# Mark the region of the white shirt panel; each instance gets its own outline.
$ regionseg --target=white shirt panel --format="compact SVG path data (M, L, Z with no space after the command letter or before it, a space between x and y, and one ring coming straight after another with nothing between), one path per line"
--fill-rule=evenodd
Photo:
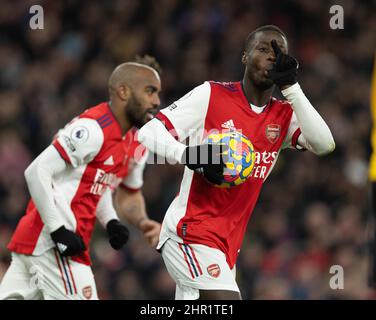
M180 141L184 141L187 137L192 135L192 132L202 127L206 116L210 99L211 89L210 83L206 81L202 84L196 87L191 91L168 107L161 110L161 111L171 122L177 132Z
M96 120L85 118L80 118L70 123L58 132L57 136L57 140L67 154L73 167L77 167L81 165L86 164L93 160L94 158L99 152L103 144L104 138L103 132Z
M127 187L133 189L140 189L143 185L143 174L146 163L149 153L147 149L146 149L145 153L139 161L132 159L133 163L129 173L128 174L124 179L122 183Z

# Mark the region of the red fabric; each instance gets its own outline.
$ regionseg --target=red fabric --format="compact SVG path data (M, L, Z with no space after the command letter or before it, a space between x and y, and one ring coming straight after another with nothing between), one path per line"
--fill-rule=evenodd
M296 147L298 143L298 139L301 133L301 129L299 127L294 133L292 137L291 143L294 148L296 148Z
M70 159L68 155L64 149L59 142L55 139L52 144L57 150L61 156L66 162L70 164L71 163Z
M177 140L179 140L178 134L177 134L176 130L171 122L163 113L160 112L154 117L160 120L165 126L166 128L173 137Z
M200 174L194 173L190 189L185 215L179 222L177 226L177 234L183 239L184 243L200 243L220 250L225 253L230 269L234 266L240 249L248 222L255 206L265 178L271 167L274 159L278 154L289 127L293 111L290 105L286 102L271 99L269 104L262 113L258 114L251 109L242 89L240 82L234 83L212 83L209 105L205 120L205 129L207 133L212 130L223 131L222 124L232 120L236 129L249 138L253 145L256 153L255 166L251 177L242 184L231 188L219 188L211 184ZM280 128L278 133L273 132L273 140L267 135L269 127ZM183 236L183 225L186 225L186 231Z
M80 235L88 249L82 254L72 257L74 261L88 265L90 265L89 246L96 219L96 208L101 195L107 187L114 188L127 176L132 165L139 155L141 156L145 153L145 149L136 139L137 129L129 130L123 139L121 127L116 119L107 103L102 103L87 110L78 117L97 120L102 129L104 139L102 147L94 159L87 165L81 177L77 188L71 199L70 206L76 220L76 233ZM38 212L32 200L31 200L26 210L26 214L21 219L8 246L9 250L23 254L33 254L44 225ZM70 162L67 152L55 138L53 144L59 152L63 159ZM112 164L105 164L105 161L112 157Z
M10 243L8 245L8 250L16 252L22 254L32 254L34 250L43 227L43 223L33 201L30 200L27 207L26 211L27 213L21 219L15 231L12 236Z

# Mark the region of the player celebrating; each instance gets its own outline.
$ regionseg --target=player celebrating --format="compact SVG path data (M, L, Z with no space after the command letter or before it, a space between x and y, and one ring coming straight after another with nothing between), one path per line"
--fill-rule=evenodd
M20 221L8 247L12 254L12 262L3 279L0 288L0 299L97 299L96 286L90 266L89 243L97 216L102 225L106 228L111 246L115 249L119 249L128 241L128 228L120 223L112 203L112 191L120 184L117 194L119 213L143 231L150 244L155 244L160 230L159 223L149 219L145 212L143 198L139 190L142 184L142 173L147 154L145 150L136 154L139 144L135 139L136 130L132 127L140 127L152 118L160 103L159 96L161 85L158 73L154 68L142 63L130 62L119 65L113 72L109 80L109 88L110 100L88 109L59 131L52 144L43 151L31 164L24 173L32 199L28 205L26 213ZM130 200L133 204L129 210ZM142 59L150 60L150 56Z
M240 299L239 289L235 280L235 265L247 225L263 184L276 162L279 153L283 148L292 147L299 150L307 149L320 156L333 151L335 147L333 138L327 125L305 96L297 81L298 61L288 54L288 45L286 36L278 27L269 25L258 28L248 36L242 61L245 66L243 81L230 83L206 82L194 89L188 94L161 112L139 131L139 140L152 151L170 160L186 164L185 170L179 194L171 204L164 219L158 247L161 251L167 269L177 284L175 299ZM255 166L251 177L242 184L232 188L219 188L215 185L223 176L224 164L217 146L203 143L208 132L222 128L240 131L252 142L256 155ZM281 101L271 97L275 85L280 89L287 101ZM212 158L204 159L201 154L210 154ZM189 136L189 147L182 143ZM175 135L177 142L169 131Z

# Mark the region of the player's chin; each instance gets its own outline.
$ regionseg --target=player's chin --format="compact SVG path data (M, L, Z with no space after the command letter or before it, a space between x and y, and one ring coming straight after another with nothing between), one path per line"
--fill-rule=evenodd
M257 82L257 86L262 90L266 90L272 87L274 83L273 82L272 80L264 76L258 81Z
M147 122L146 118L136 118L138 119L133 119L132 123L131 121L131 126L135 127L139 129L144 126Z
M139 119L135 122L137 123L132 124L137 128L140 129L142 127L149 121L150 121L150 118L146 116L141 119Z

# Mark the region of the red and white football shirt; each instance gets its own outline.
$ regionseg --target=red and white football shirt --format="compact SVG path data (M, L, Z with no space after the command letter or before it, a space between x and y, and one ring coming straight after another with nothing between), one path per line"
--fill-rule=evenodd
M119 185L130 190L138 190L143 184L142 175L147 154L145 149L136 139L137 129L130 129L124 137L121 128L107 103L102 103L98 105L88 109L60 130L52 143L66 162L70 164L64 172L53 177L53 194L56 206L64 222L65 227L78 233L83 239L88 249L96 218L96 208L101 196L107 188L115 189ZM8 246L9 250L20 254L39 255L55 246L32 200L30 200L25 214L21 219ZM90 265L89 249L77 256L72 257L75 261Z
M251 177L242 184L231 188L219 188L211 184L201 175L187 168L185 170L179 194L171 204L164 219L158 249L169 237L179 242L201 244L216 248L224 252L230 268L234 266L241 246L248 221L254 208L263 184L274 165L281 149L288 147L296 147L300 131L290 103L272 98L260 113L255 112L247 101L240 82L230 83L205 82L168 107L162 110L156 117L181 141L189 137L189 145L199 145L212 130L219 131L231 128L236 129L249 138L253 145L256 153L255 164Z

